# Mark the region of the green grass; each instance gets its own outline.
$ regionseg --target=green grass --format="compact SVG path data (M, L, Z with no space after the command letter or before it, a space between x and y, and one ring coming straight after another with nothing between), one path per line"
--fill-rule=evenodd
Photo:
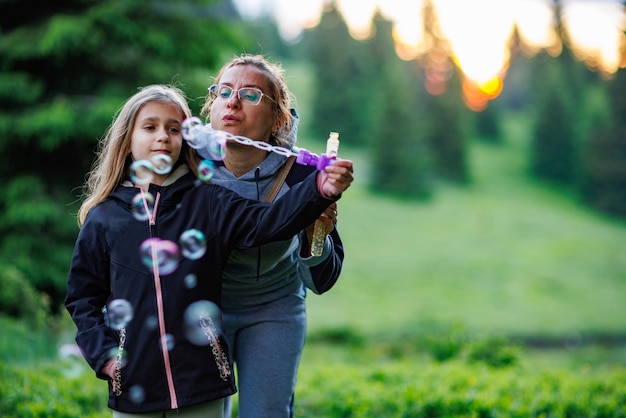
M368 174L372 169L364 152L343 143L339 155L355 160L355 183L339 202L339 228L347 250L343 273L333 290L321 296L308 293L309 330L298 378L296 407L301 416L330 416L325 412L315 415L315 410L332 404L347 411L345 416L375 416L378 403L370 404L382 394L376 394L378 380L397 379L396 393L385 397L389 411L408 407L411 393L418 393L427 402L465 402L439 384L436 376L446 376L451 385L472 381L488 406L501 399L499 388L519 384L532 401L558 404L564 394L555 389L553 395L531 392L547 378L556 386L569 383L575 391L592 392L598 381L622 382L626 363L626 345L587 344L589 336L604 335L623 338L626 334L626 255L626 223L610 219L580 205L570 192L529 180L526 174L526 151L521 120L509 121L506 145L497 147L472 143L470 158L474 180L468 187L439 186L431 202L402 201L371 193L368 188ZM58 366L61 377L48 378L62 386L86 380L90 385L83 400L71 397L55 406L60 410L78 408L93 411L94 417L110 414L104 406L106 390L81 359L71 359L80 365L81 378L67 375L66 360L60 359L59 345L73 341L73 327L66 315L59 321L52 321L49 329L33 329L25 321L17 322L0 317L0 356L6 364L23 365L23 384L35 390L53 385L38 368ZM555 350L521 349L514 366L497 369L486 368L485 364L470 364L471 349L499 336L534 337L556 341ZM44 417L51 409L42 393L36 393L39 404L26 399L15 402L25 408L42 408ZM323 151L323 141L301 140L301 146L316 152ZM449 360L437 363L432 357L448 349L454 351ZM486 353L507 354L508 347L487 346ZM334 382L344 392L340 395L329 384ZM11 397L23 396L21 391L10 390ZM588 388L584 387L586 379L594 379ZM355 405L345 406L346 399Z
M508 126L507 145L497 147L472 143L470 158L474 180L469 187L440 186L432 201L424 203L397 200L370 193L367 184L367 161L354 150L356 178L354 185L339 202L339 229L347 249L344 270L336 286L326 295L308 297L309 332L332 328L352 328L368 336L419 334L435 329L459 326L472 333L491 333L559 338L592 334L626 335L626 224L603 216L584 207L567 191L529 180L526 171L527 154L518 121L513 120ZM351 149L344 147L340 152L344 158L352 158Z
M331 329L351 329L370 338L421 335L456 327L475 334L501 334L571 340L597 334L626 336L626 222L611 219L581 205L571 191L529 179L528 172L529 117L522 114L504 115L504 145L496 146L475 142L468 147L472 182L468 187L438 186L432 201L422 203L398 200L371 193L368 187L368 175L373 169L366 151L352 148L348 142L341 142L339 156L355 160L355 183L339 202L339 229L346 248L344 271L337 284L329 293L319 296L311 294L308 299L309 335ZM309 105L314 86L309 68L303 64L288 62L288 82L298 100L295 104L301 115L298 145L318 153L324 151L324 138L309 138Z

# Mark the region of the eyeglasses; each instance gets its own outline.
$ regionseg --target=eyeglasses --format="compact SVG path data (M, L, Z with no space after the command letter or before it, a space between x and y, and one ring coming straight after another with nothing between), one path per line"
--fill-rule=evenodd
M270 97L266 95L259 89L251 87L246 87L236 90L227 85L219 84L209 86L208 91L215 100L225 101L230 99L235 92L238 98L243 102L255 106L259 104L264 96L265 97L275 103L275 101Z

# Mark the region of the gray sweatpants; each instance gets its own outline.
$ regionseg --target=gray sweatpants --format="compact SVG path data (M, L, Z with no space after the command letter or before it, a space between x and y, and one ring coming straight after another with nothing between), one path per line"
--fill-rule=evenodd
M302 287L292 294L267 304L237 309L223 309L225 331L231 352L231 357L236 365L238 393L239 418L288 418L293 416L293 405L297 371L305 341L306 323L305 289ZM225 404L225 418L231 418L232 399L227 398Z

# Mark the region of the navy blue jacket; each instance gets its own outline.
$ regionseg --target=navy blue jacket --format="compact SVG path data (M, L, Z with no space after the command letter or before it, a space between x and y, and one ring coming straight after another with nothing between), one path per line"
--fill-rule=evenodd
M128 301L133 310L132 318L123 329L125 336L121 374L121 394L116 396L109 381L109 407L123 412L136 413L180 408L210 401L233 394L236 390L226 342L221 333L218 317L208 324L199 317L185 326L186 309L195 302L208 301L220 305L222 269L233 248L248 248L272 241L288 239L313 222L332 201L321 197L317 190L315 173L272 204L261 203L245 199L225 188L210 184L199 184L191 173L187 173L172 184L162 187L150 185L150 193L156 197L154 224L136 219L131 212L132 201L140 189L121 186L104 201L90 211L79 233L70 267L65 305L77 326L76 340L88 362L100 378L108 379L99 372L107 361L117 354L120 344L120 330L107 326L101 309L114 299ZM207 251L200 259L191 259L179 255L176 269L168 275L145 266L140 255L141 244L150 237L178 243L181 233L195 228L204 234ZM194 339L186 332L201 323L206 341Z

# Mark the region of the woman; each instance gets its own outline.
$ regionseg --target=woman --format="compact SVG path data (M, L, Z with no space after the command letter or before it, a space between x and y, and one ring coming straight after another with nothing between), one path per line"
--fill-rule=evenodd
M223 417L223 398L235 392L232 366L221 328L220 302L223 267L230 251L288 238L314 220L351 182L351 162L339 162L318 175L310 177L276 204L270 205L247 200L222 187L200 183L196 177L197 157L182 139L181 126L190 113L186 100L179 89L155 84L140 90L125 103L104 138L94 168L87 179L87 193L78 215L80 229L70 267L65 305L77 327L76 339L87 361L99 377L109 382L109 405L115 417Z
M255 249L232 251L224 271L222 298L225 330L233 358L237 366L237 380L240 418L277 417L293 417L294 393L298 366L304 345L306 329L305 285L319 295L332 287L340 274L344 255L342 243L334 226L337 217L336 204L328 207L320 219L326 226L327 237L321 257L312 257L310 253L311 227L288 240L264 245ZM289 149L294 146L298 116L290 107L290 95L285 82L282 68L259 55L244 54L233 59L222 67L211 87L201 113L209 118L212 128ZM217 161L212 181L235 191L245 197L260 200L274 200L270 195L278 186L277 199L314 169L310 167L296 165L283 155L232 141L227 144L223 161ZM200 156L210 158L210 150L200 150ZM230 401L227 400L226 416L230 416Z

